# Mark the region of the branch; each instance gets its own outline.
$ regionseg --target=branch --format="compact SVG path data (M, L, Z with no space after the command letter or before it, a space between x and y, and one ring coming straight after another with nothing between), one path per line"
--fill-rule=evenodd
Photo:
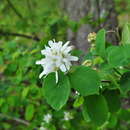
M37 41L41 41L39 40L41 39L36 36L32 36L18 33L9 32L5 32L1 30L0 31L0 36L14 36L23 37L29 39L30 39Z
M7 1L9 5L15 13L19 18L23 19L23 17L14 6L11 2L10 0L5 0Z
M13 120L17 122L25 125L28 126L30 125L30 123L24 120L19 118L13 117L6 115L5 115L1 113L0 112L0 117L5 118L7 118L9 120Z
M100 82L105 83L111 83L111 81L107 80L103 80Z

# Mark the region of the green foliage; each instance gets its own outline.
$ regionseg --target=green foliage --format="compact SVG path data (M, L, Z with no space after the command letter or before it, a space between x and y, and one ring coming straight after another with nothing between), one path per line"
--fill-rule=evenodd
M126 23L123 29L122 36L122 44L130 44L130 24L127 23L127 25Z
M34 117L33 116L35 110L34 105L30 104L26 107L25 114L25 118L26 120L30 120Z
M21 14L22 18L17 15L7 3L6 1L2 0L0 3L1 19L0 26L5 29L6 32L16 32L40 37L41 41L39 42L28 39L13 36L1 37L0 45L0 129L7 129L20 130L29 129L27 130L38 129L42 125L50 130L57 130L61 129L74 130L93 130L100 129L104 130L111 129L115 130L116 129L130 129L130 115L129 104L124 100L129 100L130 84L130 28L128 22L124 27L122 34L122 38L119 45L115 46L106 42L106 30L102 29L98 31L94 48L89 51L83 59L91 61L91 65L79 63L77 66L73 66L67 74L64 74L59 71L59 80L56 84L54 72L50 74L46 77L40 80L38 76L42 69L42 68L35 65L36 61L41 58L40 52L45 46L50 39L62 40L62 41L66 40L66 35L68 28L76 33L82 24L90 23L97 26L97 22L92 22L90 15L83 18L78 22L73 21L63 14L61 10L57 7L58 0L32 0L34 1L28 0L19 1L17 0L11 1L14 6ZM84 55L80 50L75 50L71 53L80 57ZM48 124L45 119L45 118L47 114L53 115ZM65 120L65 113L67 110L70 114L71 119ZM118 5L121 2L116 0ZM120 12L121 9L116 9Z
M120 97L119 96L119 92L114 90L110 90L112 91L105 91L104 94L103 94L107 102L109 109L109 110L111 113L118 112L121 106Z
M77 66L79 67L75 67L73 72L70 75L70 81L73 88L79 92L82 96L86 96L96 94L100 93L99 92L100 79L96 71L95 71L88 67L84 66Z
M58 110L62 108L63 106L64 105L65 105L68 99L70 92L70 84L67 76L61 73L59 75L58 83L56 83L55 76L55 74L53 73L51 74L49 74L45 79L45 81L43 85L43 89L45 97L48 103L49 104L56 110Z
M122 46L112 46L107 49L108 60L108 64L109 63L111 67L116 67L124 65L127 65L129 62L129 58L130 58L129 54L128 50L129 52L130 45L124 45Z
M92 122L93 123L98 126L99 126L103 125L108 118L108 108L107 103L105 99L102 95L94 95L86 97L85 102L83 106L84 111L88 111L84 113L84 115L87 119L88 115L89 117ZM88 114L85 114L86 113Z
M115 114L111 114L109 120L109 124L108 122L107 127L113 129L111 128L115 128L118 122L117 116Z
M103 29L101 30L97 33L96 42L96 51L100 56L104 57L105 55L105 39L106 31Z
M128 0L115 0L116 8L117 12L121 14L128 13L130 10L130 1Z
M76 108L82 105L84 101L84 99L81 95L81 97L78 97L75 101L73 105L75 108Z
M121 90L125 96L130 90L130 72L127 72L123 74L121 78L120 83Z

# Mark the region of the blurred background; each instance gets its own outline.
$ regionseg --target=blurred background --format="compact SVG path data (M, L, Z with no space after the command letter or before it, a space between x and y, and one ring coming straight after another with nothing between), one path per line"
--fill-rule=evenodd
M77 95L78 94L72 94L68 103L62 110L58 111L54 111L49 107L44 99L42 88L42 80L39 80L38 76L43 69L35 65L35 61L41 59L40 51L47 42L49 40L53 39L65 41L70 40L71 42L76 48L81 50L80 52L76 52L76 55L87 52L89 45L87 39L87 35L91 32L97 32L100 28L104 28L108 31L115 32L117 33L109 33L107 36L107 40L113 44L117 45L120 40L120 33L124 24L130 21L130 0L20 0L0 0L0 130L31 130L35 129L48 130L95 130L93 127L85 122L82 117L82 114L79 109L74 109L75 105L73 103ZM121 123L120 124L120 120L115 123L113 129L108 125L106 129L119 130L130 130L130 122L126 121L130 117L130 113L126 113L128 117L125 122Z

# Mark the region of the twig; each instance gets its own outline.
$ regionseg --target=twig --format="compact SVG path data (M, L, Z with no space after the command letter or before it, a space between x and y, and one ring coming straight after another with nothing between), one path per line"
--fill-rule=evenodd
M39 40L41 39L36 36L32 36L18 33L9 32L5 32L0 30L0 36L14 36L23 37L29 39L31 39L37 41L41 41Z
M0 117L5 118L7 118L9 120L13 120L19 123L23 124L27 126L31 125L30 124L29 122L19 118L8 116L10 115L7 115L0 113Z
M103 80L100 82L107 83L111 83L111 81L107 80Z
M107 33L116 33L116 31L114 30L111 30L107 31Z
M18 11L11 2L10 0L5 0L7 1L9 5L15 13L19 18L23 19L23 15L22 17L21 13L18 12Z
M119 75L122 76L122 74L115 68L112 69Z

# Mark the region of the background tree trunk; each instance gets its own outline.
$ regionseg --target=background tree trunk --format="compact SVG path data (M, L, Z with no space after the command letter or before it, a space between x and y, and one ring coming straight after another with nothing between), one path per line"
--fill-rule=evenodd
M114 4L113 0L62 0L62 8L66 11L69 16L71 20L78 21L82 18L88 15L92 15L92 21L95 22L95 20L98 24L98 28L97 25L95 28L90 22L89 24L85 24L81 25L81 26L76 33L74 31L73 33L71 29L68 30L68 40L72 41L73 44L78 48L84 50L82 51L86 51L89 45L87 41L87 35L91 32L96 31L100 28L104 28L103 27L107 30L116 30L118 24L117 21L117 16L114 8ZM117 44L117 39L116 34L112 33L110 33L107 35L107 39L114 44ZM105 19L104 20L102 23L101 19Z

